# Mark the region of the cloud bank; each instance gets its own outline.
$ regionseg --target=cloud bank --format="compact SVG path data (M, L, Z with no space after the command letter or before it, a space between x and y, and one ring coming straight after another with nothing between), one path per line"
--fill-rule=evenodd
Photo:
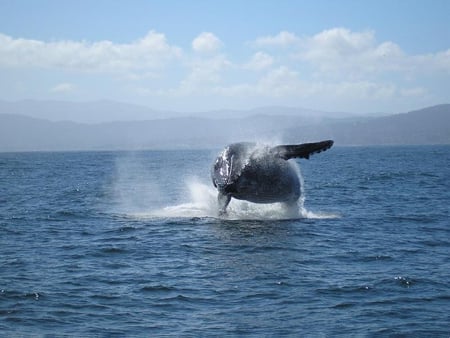
M160 69L170 61L181 57L182 52L180 48L169 45L164 35L151 30L146 36L127 44L114 43L106 40L97 42L77 41L55 41L49 42L26 39L15 39L4 34L0 34L0 67L37 68L72 70L86 72L121 72L133 70Z
M241 102L248 100L249 105L271 99L292 104L313 106L325 100L344 108L351 102L364 102L369 104L381 100L413 100L450 100L439 88L450 86L450 49L431 53L415 55L406 53L399 45L391 41L377 41L375 31L354 31L344 28L332 28L307 36L285 31L269 35L257 37L252 41L242 41L240 53L226 49L226 44L212 32L202 32L191 40L190 50L171 44L163 33L151 30L144 36L128 43L118 43L111 41L46 41L16 38L0 33L0 71L10 73L43 70L61 77L59 84L48 88L48 92L70 94L75 87L81 94L84 87L75 81L84 76L95 76L106 83L118 78L116 85L136 95L171 100L175 97L201 97L218 102L228 102L232 99Z

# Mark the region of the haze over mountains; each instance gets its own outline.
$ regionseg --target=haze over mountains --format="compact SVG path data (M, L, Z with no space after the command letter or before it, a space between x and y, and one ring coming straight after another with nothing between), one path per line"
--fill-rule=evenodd
M0 114L15 114L53 121L69 121L87 124L108 122L127 121L141 121L182 117L199 117L216 119L219 118L239 118L257 115L292 116L314 118L319 119L328 116L350 117L355 115L353 114L338 112L325 112L301 108L274 106L261 107L247 110L234 110L226 109L210 111L185 113L170 111L155 110L145 106L127 103L104 100L85 102L24 100L14 102L4 101L0 100Z
M131 150L154 149L203 148L219 148L230 142L247 141L297 143L325 139L334 139L337 145L406 145L429 144L450 144L450 104L443 104L406 113L388 115L367 116L315 111L297 108L277 107L264 107L244 111L232 110L192 113L181 113L166 111L157 111L146 107L109 101L103 101L80 103L57 101L39 101L28 100L15 102L0 101L0 151L81 150Z

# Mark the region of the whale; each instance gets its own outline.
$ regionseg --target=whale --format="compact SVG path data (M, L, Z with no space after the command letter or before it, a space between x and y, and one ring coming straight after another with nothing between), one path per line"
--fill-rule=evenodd
M240 142L227 145L218 155L211 168L211 180L218 192L217 196L219 216L227 215L227 207L232 198L257 203L283 203L290 207L296 204L301 195L301 183L297 168L290 160L296 158L309 159L311 155L330 149L334 143L331 139L318 142L271 146L248 142Z

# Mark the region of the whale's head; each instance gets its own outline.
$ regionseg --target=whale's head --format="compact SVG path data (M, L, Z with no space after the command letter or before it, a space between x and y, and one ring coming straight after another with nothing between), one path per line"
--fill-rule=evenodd
M233 185L239 177L248 160L249 155L256 144L243 142L241 143L235 143L228 146L221 152L214 162L211 172L212 181L215 187L220 191L227 193L232 189Z

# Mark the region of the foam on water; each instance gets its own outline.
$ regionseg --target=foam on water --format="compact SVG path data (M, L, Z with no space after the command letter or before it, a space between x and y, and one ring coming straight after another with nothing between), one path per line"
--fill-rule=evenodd
M186 217L190 218L195 217L213 217L217 215L217 210L215 194L215 190L214 188L202 183L197 179L190 179L186 182L189 201L179 204L165 207L158 210L149 211L148 216L153 217L172 217L177 218L182 217Z
M203 183L198 179L190 179L187 183L187 189L190 198L188 202L169 206L156 210L145 212L134 213L133 216L144 218L187 218L200 217L198 218L210 217L214 218L218 217L217 192L213 186ZM232 220L273 220L296 219L306 218L311 219L323 219L338 218L339 215L328 213L317 213L307 210L304 206L304 195L302 191L302 197L294 207L288 207L282 203L264 204L258 204L232 199L227 209L227 215L221 218Z

